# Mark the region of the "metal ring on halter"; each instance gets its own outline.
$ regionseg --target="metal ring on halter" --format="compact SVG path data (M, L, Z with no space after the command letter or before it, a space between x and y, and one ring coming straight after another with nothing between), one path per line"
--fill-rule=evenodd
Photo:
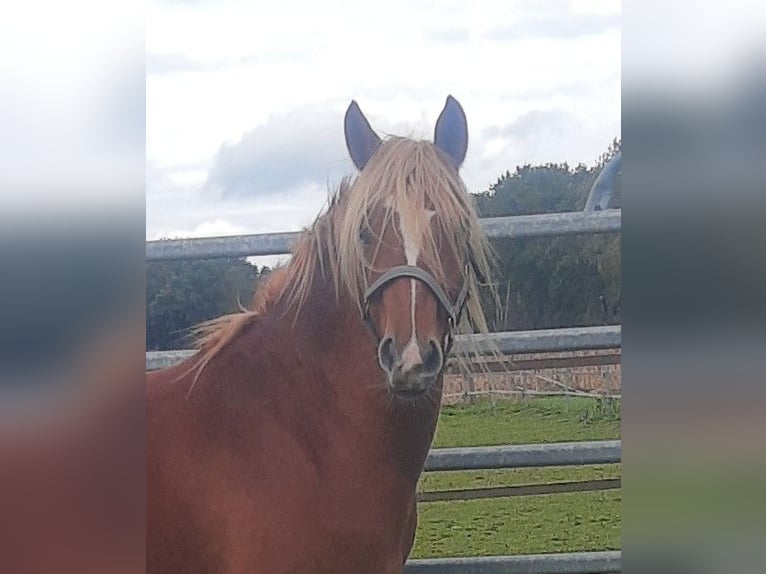
M420 281L426 284L436 297L447 314L448 322L448 328L444 343L444 350L447 354L451 346L454 333L458 325L467 299L470 282L469 274L472 268L470 264L465 265L465 277L460 291L454 303L450 300L448 296L431 273L417 266L403 265L393 267L385 272L365 290L364 299L363 319L375 337L379 339L377 331L369 313L369 301L374 294L387 284L396 279L409 277Z

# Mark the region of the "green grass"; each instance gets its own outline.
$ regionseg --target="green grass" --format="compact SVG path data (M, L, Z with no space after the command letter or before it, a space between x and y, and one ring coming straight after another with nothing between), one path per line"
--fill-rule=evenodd
M424 503L419 506L419 523L412 558L600 550L619 548L621 531L621 490L462 501ZM481 402L472 405L443 407L434 447L477 446L582 440L604 440L620 438L620 417L619 404L580 398L538 398L526 402L507 400L495 403ZM519 485L620 477L620 464L485 471L427 473L421 478L420 491Z
M509 444L520 444L584 440L602 440L618 438L620 431L619 417L597 416L599 412L596 399L551 397L534 399L524 402L512 400L499 401L494 406L486 400L472 405L443 407L441 413L434 443L435 447L477 446Z
M464 501L437 502L419 505L419 527L412 558L420 558L455 556L470 556L619 549L620 545L620 491L596 492Z

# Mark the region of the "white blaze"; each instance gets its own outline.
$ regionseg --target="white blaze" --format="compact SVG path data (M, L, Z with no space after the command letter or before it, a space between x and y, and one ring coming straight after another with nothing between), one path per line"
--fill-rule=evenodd
M407 265L416 266L419 258L421 245L420 244L423 234L416 219L412 217L405 218L399 212L399 226L404 245L405 256ZM416 301L417 279L410 279L410 296L411 336L402 353L402 370L406 371L423 362L417 340L416 325ZM427 222L434 216L434 211L427 211Z

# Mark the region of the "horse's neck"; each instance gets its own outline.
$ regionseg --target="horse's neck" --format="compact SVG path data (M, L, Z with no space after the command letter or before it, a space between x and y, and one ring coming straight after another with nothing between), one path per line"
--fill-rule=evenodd
M299 314L294 327L295 336L301 339L300 344L305 344L316 361L319 377L345 421L352 418L352 435L359 443L355 448L369 448L377 453L379 462L394 469L414 485L419 475L432 440L439 412L439 399L427 404L410 405L399 404L386 392L382 369L378 366L376 343L361 318L358 306L346 296L341 296L339 301L327 284L322 290L320 283Z

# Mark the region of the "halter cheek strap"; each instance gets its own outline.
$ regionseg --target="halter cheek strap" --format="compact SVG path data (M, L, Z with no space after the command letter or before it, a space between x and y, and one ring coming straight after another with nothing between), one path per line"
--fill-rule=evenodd
M420 281L428 286L447 314L449 328L445 336L444 347L445 352L449 352L452 342L454 332L458 324L467 299L469 284L468 274L471 266L466 265L464 282L454 304L449 298L445 291L438 283L431 273L417 266L401 265L393 267L385 272L367 288L364 294L364 320L371 329L373 334L377 337L374 325L369 315L369 301L375 294L387 284L396 279L408 277Z

